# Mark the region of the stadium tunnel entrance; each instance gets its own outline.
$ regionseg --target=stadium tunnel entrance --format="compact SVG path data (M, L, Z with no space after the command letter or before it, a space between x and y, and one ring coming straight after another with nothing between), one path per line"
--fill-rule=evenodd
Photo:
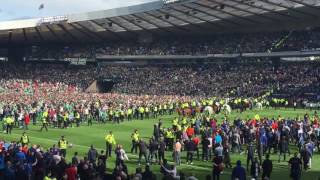
M88 86L88 87L85 91L85 92L92 93L107 93L111 92L115 84L119 83L118 82L117 78L99 78L95 80Z
M97 83L97 86L99 90L99 93L106 93L111 92L112 89L115 84L116 84L114 80L112 79L99 79Z

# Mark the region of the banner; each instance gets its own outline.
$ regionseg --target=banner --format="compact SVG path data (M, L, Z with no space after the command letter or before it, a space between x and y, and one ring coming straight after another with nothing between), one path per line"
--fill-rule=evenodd
M63 60L70 62L70 65L86 65L87 59L88 58L66 58Z

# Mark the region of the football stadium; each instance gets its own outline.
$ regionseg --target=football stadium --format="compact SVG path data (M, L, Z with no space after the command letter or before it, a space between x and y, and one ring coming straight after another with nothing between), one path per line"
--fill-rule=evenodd
M98 4L101 0L61 1L56 0L21 2L13 1L4 2L0 12L0 180L220 180L320 180L320 122L318 113L320 109L320 0L137 0L133 2L104 0L104 6ZM5 13L9 15L17 13L20 17L6 18ZM30 4L37 2L36 7L30 10ZM116 2L122 6L110 6ZM53 6L57 8L48 13ZM63 11L69 8L74 10Z

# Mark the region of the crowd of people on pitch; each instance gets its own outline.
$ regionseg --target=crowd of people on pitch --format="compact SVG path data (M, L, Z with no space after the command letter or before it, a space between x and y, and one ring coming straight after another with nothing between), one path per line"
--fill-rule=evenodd
M277 157L279 163L288 161L290 168L290 178L300 180L304 168L305 172L312 167L312 159L315 151L319 151L320 132L319 119L317 112L294 118L279 117L260 117L258 114L247 119L236 118L233 121L226 116L220 121L218 115L210 115L203 109L196 109L189 114L185 114L173 119L169 127L164 127L162 120L155 124L151 138L147 141L140 136L138 129L134 130L131 136L132 142L131 153L138 153L138 165L144 164L142 158L147 166L144 174L139 167L132 179L154 179L154 175L149 168L154 164L160 164L160 170L165 179L186 179L182 173L178 173L177 167L183 164L191 165L196 161L212 161L212 178L218 180L225 168L232 168L232 179L245 180L247 175L255 179L271 179L274 161L270 160L270 155ZM79 176L82 179L108 178L119 179L129 179L128 170L126 164L129 160L124 147L116 143L117 138L111 131L105 136L106 150L99 153L92 145L86 157L81 161L76 153L69 164L64 160L69 142L62 136L58 143L46 151L39 146L31 146L28 136L24 133L19 141L10 143L1 141L0 166L0 171L5 179L14 179L18 177L23 179L34 178L32 179L54 178L61 179L65 176L69 179L73 179ZM246 156L246 168L242 167L239 160L233 168L231 161L233 152ZM106 173L106 160L115 152L115 169ZM168 162L168 154L172 155L173 164Z
M0 140L0 180L66 180L75 180L79 179L84 180L147 180L152 180L161 179L157 174L151 171L150 165L145 165L144 172L141 166L137 166L135 173L129 173L128 167L124 161L130 161L121 145L117 145L113 153L115 156L115 165L113 166L109 161L110 156L103 150L98 151L92 144L84 157L79 156L78 152L75 152L70 161L65 160L67 148L60 144L62 140L67 144L69 143L64 139L64 137L51 147L46 149L39 145L32 145L31 144L28 138L25 142L24 138L29 136L24 132L20 141L8 141ZM162 179L166 180L174 179L189 180L198 180L193 176L188 177L180 171L179 176L173 176L173 171L169 169L172 167L165 159L161 164L160 171L164 174Z
M95 96L83 93L80 96L77 92L73 97L69 94L56 94L51 96L39 97L39 99L32 101L16 101L12 98L11 101L2 101L0 105L0 121L3 120L3 130L7 133L11 133L13 127L28 129L28 125L31 123L34 125L38 124L42 125L41 131L44 129L48 131L48 127L59 128L79 127L81 125L86 125L91 126L93 122L102 123L110 122L114 123L118 123L125 121L140 120L160 117L166 115L170 115L174 113L179 105L178 101L190 101L190 98L185 97L179 98L179 96L141 96L114 94L96 94Z
M319 153L320 130L319 123L319 118L317 112L312 115L306 114L302 117L292 118L285 118L280 116L271 118L270 117L260 118L258 114L254 118L248 119L236 119L232 122L226 118L220 123L214 118L204 115L197 115L191 118L187 118L174 119L172 123L172 128L163 130L164 137L164 141L169 150L172 150L175 164L180 166L181 160L181 150L183 149L186 153L186 163L192 164L195 154L198 160L200 159L199 152L202 152L201 156L202 161L210 160L212 154L214 164L213 175L218 179L223 169L219 166L225 165L226 168L232 168L230 152L245 154L247 155L246 170L250 171L251 178L258 179L261 174L263 178L269 178L272 171L272 164L269 159L269 154L276 154L278 157L278 162L287 160L287 155L292 155L292 148L295 152L300 152L300 158L297 162L297 153L289 161L291 168L290 176L294 179L300 179L302 169L311 169L313 153L317 149ZM267 160L263 161L263 155ZM157 137L155 132L153 137Z
M176 167L184 163L192 165L195 159L205 161L213 161L213 169L212 173L213 179L218 179L222 173L224 168L232 168L231 160L232 156L232 152L246 155L246 171L241 165L240 160L232 171L232 179L245 179L247 174L254 179L259 179L262 175L262 179L270 179L273 167L270 155L276 155L279 162L287 162L289 155L290 175L291 179L301 179L301 174L303 169L306 171L311 168L314 151L320 151L319 145L320 135L319 118L317 112L312 115L306 114L302 117L290 118L285 118L280 116L271 118L266 117L262 118L257 114L254 118L242 119L237 118L232 122L226 118L219 123L216 117L207 115L201 111L189 116L182 116L172 120L172 127L163 127L161 120L155 125L152 137L148 143L140 138L138 130L135 130L132 134L132 144L131 153L135 148L139 148L139 158L138 162L140 165L143 156L146 163L151 163L165 162L161 167L162 172L166 175L179 178ZM166 165L166 161L163 155L166 151L171 151L174 165ZM108 150L110 143L106 137ZM187 159L183 163L182 159Z
M139 166L135 174L129 174L127 166L123 163L121 164L117 164L113 170L110 165L111 172L107 170L107 160L108 158L103 150L99 152L91 145L88 152L84 158L80 158L77 151L75 152L70 162L66 161L67 141L62 138L50 148L46 149L39 145L30 145L29 139L25 140L23 139L28 137L25 132L19 141L8 142L0 139L0 180L64 180L62 179L71 180L75 180L79 179L84 180L96 180L129 179L134 179L134 177L138 176L142 179L147 180L152 180L156 179L155 174L150 170L150 166L146 166L144 173ZM116 149L114 154L117 154L120 149ZM60 145L64 140L66 145Z

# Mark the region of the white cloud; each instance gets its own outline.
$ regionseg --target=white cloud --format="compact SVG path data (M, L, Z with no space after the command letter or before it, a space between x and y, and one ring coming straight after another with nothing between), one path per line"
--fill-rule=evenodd
M0 21L3 20L16 19L22 17L34 17L45 16L60 15L76 13L83 12L99 10L110 9L120 7L127 6L149 2L155 1L157 0L128 0L130 1L124 0L10 0L6 0L6 2L1 2ZM44 9L38 10L39 5L43 3L44 5Z

